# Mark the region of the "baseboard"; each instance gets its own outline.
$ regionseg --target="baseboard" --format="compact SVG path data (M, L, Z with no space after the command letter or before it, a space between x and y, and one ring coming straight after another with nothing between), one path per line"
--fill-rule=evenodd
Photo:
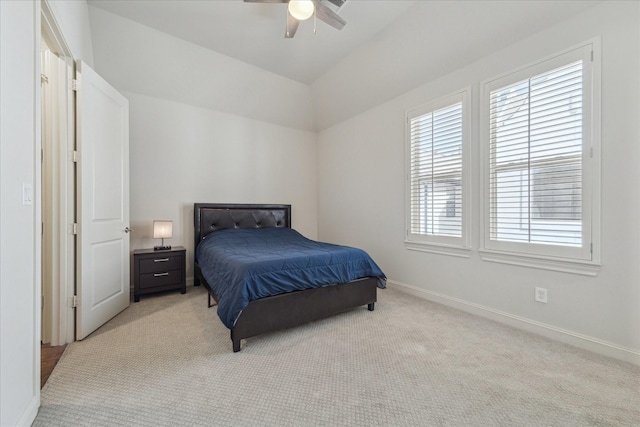
M38 389L37 394L31 398L31 399L25 410L16 425L17 426L31 426L37 416L40 405L40 393ZM39 378L37 382L39 388Z
M391 280L387 280L387 284L391 287L412 295L486 318L559 341L586 350L640 366L640 351L621 346L588 336L529 319L460 299Z

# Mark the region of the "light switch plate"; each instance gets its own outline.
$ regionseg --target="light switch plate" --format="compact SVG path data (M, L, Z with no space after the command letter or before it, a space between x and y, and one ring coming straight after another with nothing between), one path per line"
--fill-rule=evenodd
M33 205L33 187L31 184L27 183L23 183L22 186L22 204L26 206L29 205Z

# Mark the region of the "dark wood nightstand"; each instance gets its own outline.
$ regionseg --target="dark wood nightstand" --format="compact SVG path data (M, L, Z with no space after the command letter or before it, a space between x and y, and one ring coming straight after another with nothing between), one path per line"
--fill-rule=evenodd
M167 250L139 249L133 251L133 269L134 291L134 301L139 302L141 295L164 291L176 290L180 290L182 294L186 293L186 249L180 245Z

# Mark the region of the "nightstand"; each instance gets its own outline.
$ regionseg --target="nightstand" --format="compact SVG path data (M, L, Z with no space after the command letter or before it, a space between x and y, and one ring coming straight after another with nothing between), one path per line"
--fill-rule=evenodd
M134 301L139 302L141 295L173 290L180 290L182 294L186 293L186 249L180 245L167 250L139 249L133 251L133 269L134 291Z

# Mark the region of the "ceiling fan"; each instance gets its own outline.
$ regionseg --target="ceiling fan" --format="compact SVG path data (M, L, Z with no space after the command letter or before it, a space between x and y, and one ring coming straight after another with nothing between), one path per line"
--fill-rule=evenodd
M285 34L285 38L293 38L296 32L300 22L309 18L315 14L316 18L339 30L343 28L346 23L346 21L324 3L325 1L335 5L339 10L347 0L244 0L244 2L253 3L288 3L287 16L287 22Z

